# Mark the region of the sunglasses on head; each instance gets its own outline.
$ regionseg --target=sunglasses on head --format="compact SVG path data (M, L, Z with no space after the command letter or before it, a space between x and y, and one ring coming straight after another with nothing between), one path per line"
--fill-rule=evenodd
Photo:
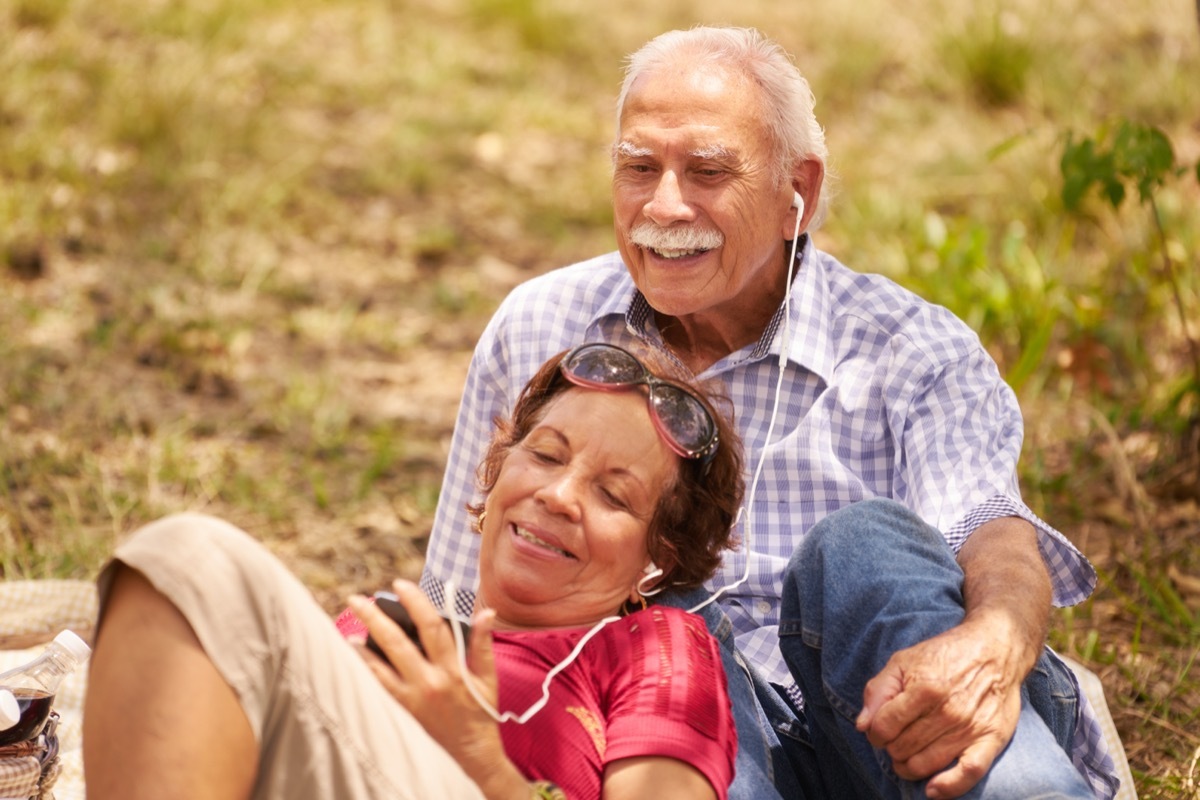
M662 439L679 456L707 463L715 454L718 444L717 426L707 407L695 392L685 387L656 377L633 354L618 346L601 343L591 343L576 347L565 355L560 363L560 370L567 380L581 387L605 391L621 391L644 385L648 388L647 401L651 418Z

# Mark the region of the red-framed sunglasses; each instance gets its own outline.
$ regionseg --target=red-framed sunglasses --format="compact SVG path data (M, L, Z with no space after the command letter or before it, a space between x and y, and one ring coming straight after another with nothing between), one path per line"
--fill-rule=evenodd
M675 453L684 458L700 460L703 464L709 462L718 448L718 428L706 405L693 390L657 377L630 352L618 346L605 343L589 343L574 348L564 356L559 365L564 377L577 386L604 391L621 391L644 385L648 388L647 399L650 416L661 437Z

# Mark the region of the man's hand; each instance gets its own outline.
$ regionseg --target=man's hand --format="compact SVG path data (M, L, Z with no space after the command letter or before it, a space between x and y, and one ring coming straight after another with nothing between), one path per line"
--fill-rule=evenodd
M981 780L1015 731L1020 712L1020 686L1040 655L1046 633L1050 604L1050 585L1032 526L1017 518L1000 518L979 527L965 542L957 558L964 571L963 593L966 615L962 623L938 636L893 655L882 671L865 686L863 708L855 723L874 746L886 749L900 778L917 781L929 778L926 795L931 798L958 797Z
M930 798L957 797L972 788L984 775L1014 733L1020 713L1020 686L1025 674L1011 658L1012 648L996 633L965 624L914 647L895 653L881 672L864 689L864 707L856 721L858 729L866 734L872 745L886 750L893 760L893 768L901 778L916 781L935 776L926 787Z

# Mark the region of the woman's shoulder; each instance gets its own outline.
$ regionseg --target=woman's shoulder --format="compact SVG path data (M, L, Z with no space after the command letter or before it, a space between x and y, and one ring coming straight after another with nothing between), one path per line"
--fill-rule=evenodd
M651 606L645 609L605 624L582 650L579 659L587 672L598 678L612 679L622 675L656 675L665 668L680 667L697 661L711 663L720 661L719 643L709 633L702 618L685 610L668 606ZM589 628L495 632L494 640L506 658L529 659L545 664L556 663L573 650L589 632Z
M719 645L708 631L702 618L685 610L675 607L654 605L625 617L613 625L609 636L610 645L621 651L628 647L635 653L644 653L648 663L659 658L660 654L670 653L674 658L691 659L697 657L708 659L719 655Z

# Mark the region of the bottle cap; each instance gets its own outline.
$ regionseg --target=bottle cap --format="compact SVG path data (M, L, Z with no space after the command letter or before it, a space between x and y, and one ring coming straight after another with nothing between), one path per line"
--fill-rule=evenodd
M64 630L55 637L54 641L64 648L80 663L86 661L90 655L91 650L85 641L72 631L68 630Z
M20 719L20 708L14 695L8 688L0 688L0 731L7 730L17 724Z

